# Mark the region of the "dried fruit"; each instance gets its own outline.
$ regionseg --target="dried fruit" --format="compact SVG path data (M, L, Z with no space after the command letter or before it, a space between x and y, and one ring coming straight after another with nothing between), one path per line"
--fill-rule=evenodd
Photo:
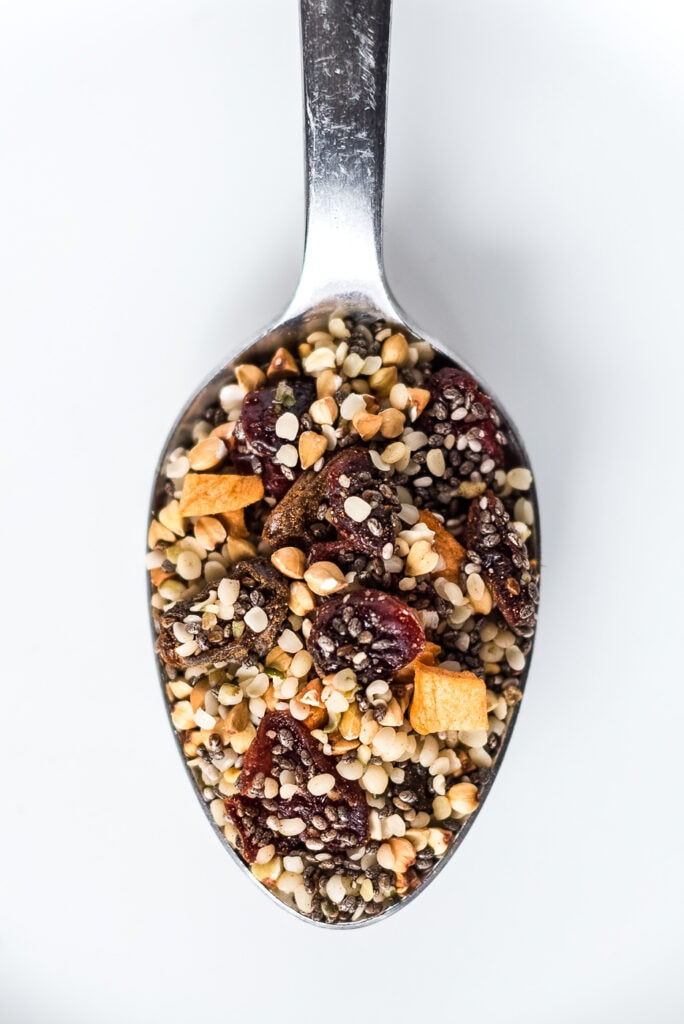
M325 495L329 505L328 519L335 527L347 546L359 551L390 557L393 552L395 535L399 527L398 515L400 504L393 488L383 481L366 448L354 447L342 451L331 459L326 468ZM369 514L361 523L349 516L345 510L345 502L351 497L359 497L370 506Z
M159 633L157 644L158 653L164 662L175 667L184 667L214 662L236 661L251 656L263 656L270 650L279 634L288 610L289 589L287 581L264 558L237 563L228 573L227 579L238 581L240 585L234 608L233 618L229 620L218 619L215 625L205 629L200 618L193 610L209 600L217 585L210 583L188 600L176 602L171 609L158 616ZM267 608L267 626L257 633L244 621L250 610ZM178 653L185 650L188 642L192 648L185 653Z
M466 523L465 538L468 549L481 562L482 568L481 574L492 591L502 615L511 629L523 636L531 636L534 631L538 598L537 574L533 571L525 545L518 533L511 525L509 515L500 499L490 490L472 501Z
M430 400L415 422L415 428L427 434L430 448L442 450L446 468L436 492L446 495L446 485L457 486L461 480L473 479L473 474L488 481L492 480L496 469L502 467L504 461L503 446L505 439L499 428L500 420L490 397L480 390L475 380L467 372L446 366L433 375L429 382ZM447 449L445 442L448 437L454 438Z
M323 534L327 532L323 524L318 522L318 514L325 487L325 471L319 473L309 470L304 472L267 517L262 532L263 539L274 545L286 545L297 540L305 545L310 539L310 531L313 524L317 525Z
M425 647L425 637L417 618L412 610L399 599L378 590L363 590L349 592L329 598L316 611L307 644L318 673L323 676L350 667L362 683L381 678L390 679L393 673L413 660Z
M414 690L409 716L413 729L423 735L452 729L463 730L488 730L486 687L484 681L470 671L454 672L437 665L427 665L419 659L415 667Z
M236 423L230 443L231 456L234 466L240 470L262 474L265 492L280 498L285 494L295 479L296 471L275 462L275 455L283 443L276 433L276 424L283 412L291 412L302 423L302 419L315 395L315 385L311 377L281 380L275 385L260 388L245 395L240 416Z
M294 851L338 851L361 845L368 840L368 811L364 794L359 785L338 775L335 760L323 754L321 747L305 726L284 712L267 712L261 722L255 738L245 755L237 785L239 793L225 800L226 817L238 828L241 849L246 861L254 863L259 849L272 844L279 855L290 854ZM268 779L274 780L280 790L282 772L294 777L294 790L286 801L279 795L272 799L264 798L264 788ZM307 785L314 777L328 774L334 777L334 788L325 794L313 795Z
M211 515L242 509L258 501L263 497L264 489L261 479L255 475L245 476L234 474L225 474L189 473L184 478L183 489L179 507L181 515L188 517Z

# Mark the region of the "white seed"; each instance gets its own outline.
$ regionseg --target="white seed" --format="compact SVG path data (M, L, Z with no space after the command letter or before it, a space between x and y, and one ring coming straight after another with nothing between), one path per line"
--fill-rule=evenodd
M391 814L385 820L386 824L392 836L397 837L404 837L406 832L406 824L403 818L398 814Z
M361 373L367 376L370 376L378 371L382 366L382 360L380 356L369 356L365 358Z
M376 468L381 472L389 472L390 468L389 464L386 463L378 452L374 449L370 449L371 460Z
M253 632L258 633L262 632L268 625L268 617L263 608L256 606L248 610L244 617L244 622Z
M331 317L328 323L328 331L333 338L342 339L350 338L350 332L341 317Z
M326 892L328 896L335 904L340 904L347 894L342 878L338 875L333 875L328 881L326 887Z
M297 907L302 914L309 915L313 909L313 895L307 892L303 885L295 889L294 897Z
M282 835L291 837L301 834L306 828L306 823L299 817L288 819L281 819L280 824L280 831Z
M289 701L289 709L291 716L297 720L302 721L306 719L310 712L310 708L294 698Z
M446 465L444 457L440 449L431 449L428 453L426 461L427 467L430 472L434 476L441 477L444 473L446 469Z
M269 800L273 800L278 796L279 790L278 784L274 778L267 777L264 782L264 797Z
M353 416L360 412L366 411L366 404L362 395L353 393L344 399L340 408L340 412L343 418L348 420L352 420Z
M532 481L532 475L529 469L525 467L517 467L510 470L507 474L507 482L514 489L522 491L527 491L531 487Z
M282 680L276 680L274 684L274 688L276 692L276 696L281 700L289 700L297 695L299 680L296 676L289 676Z
M370 504L358 496L351 496L345 500L344 505L345 514L354 521L360 523L366 520L372 511Z
M268 844L268 845L260 848L257 853L255 860L256 864L265 864L275 857L276 850L274 844Z
M317 796L325 795L331 791L335 785L335 780L333 775L329 773L322 773L312 777L307 784L307 788L312 795Z
M287 801L291 799L298 791L299 787L294 783L287 782L282 784L280 787L280 796L282 800Z
M269 678L263 671L247 683L244 689L245 695L249 698L257 698L262 696L267 691L269 684Z
M413 452L428 444L428 436L423 431L411 431L405 436L404 440L405 444L409 451Z
M506 648L505 653L506 659L510 667L514 671L521 671L525 666L525 657L520 649L515 644Z
M369 765L363 775L363 784L367 791L375 795L383 793L387 787L389 781L386 771L379 765Z
M184 644L193 642L194 638L183 622L177 621L173 624L172 630L175 637L179 644Z
M235 408L241 407L245 392L241 385L237 384L224 385L219 394L219 401L223 410L229 413Z
M301 856L283 856L283 864L285 871L301 874L304 869L304 864Z
M194 714L191 705L189 701L184 700L176 703L171 712L171 718L176 730L183 731L194 728L195 723Z
M294 894L298 889L303 887L303 880L301 874L284 871L277 881L276 886L279 891L288 894ZM283 865L285 862L285 858L283 858Z
M468 750L468 753L471 759L478 767L489 768L492 764L492 759L491 757L484 747L473 747Z
M177 572L185 580L190 581L199 578L202 574L202 561L194 551L184 550L179 554L177 565Z
M220 799L213 799L209 805L213 820L219 827L223 827L226 821L225 814L225 808L224 801ZM275 853L275 849L273 849L273 853Z
M275 432L278 437L287 440L292 440L296 439L300 426L298 418L291 412L284 412L277 420L275 426Z
M399 517L401 520L411 526L416 524L419 520L419 511L415 505L406 503L403 503L400 508Z
M295 653L289 669L293 676L299 679L306 677L312 666L313 660L308 651L302 649L298 649Z
M466 585L469 596L471 597L473 601L481 601L484 595L485 589L485 585L483 580L479 573L474 572L468 576Z
M514 508L514 518L528 526L532 526L534 523L534 508L531 502L527 499L523 498L519 498L516 502Z
M204 709L200 707L197 710L194 715L194 721L198 728L203 729L212 729L216 723L216 719L207 713Z
M293 444L287 444L280 447L276 454L276 458L279 463L288 467L292 468L296 466L298 461L298 450Z
M186 475L190 468L190 463L188 457L183 455L169 461L166 468L166 475L173 480L180 480Z
M278 639L278 646L287 653L294 654L302 650L303 645L301 639L290 629L285 629Z
M340 776L349 780L357 780L361 778L364 773L364 765L357 759L350 762L342 761L337 764L337 771Z
M463 730L459 732L460 742L466 746L471 747L483 747L487 741L487 730Z
M377 855L377 861L380 866L386 870L393 870L395 861L393 852L389 843L384 843L378 848Z
M443 795L439 795L434 798L432 805L433 814L437 821L448 819L451 815L452 811L451 803L447 797Z
M405 409L409 405L410 399L407 387L402 383L396 383L391 389L389 395L390 404L395 408L401 411Z
M428 735L424 739L419 761L422 767L429 767L437 757L439 753L439 747L438 740L432 735Z
M217 589L217 596L220 602L229 607L233 607L239 595L240 588L240 584L238 580L224 578L220 582Z
M198 643L193 639L176 647L176 653L178 657L183 658L191 657L198 651L199 647Z
M335 354L332 349L325 347L321 347L316 349L302 360L302 364L305 371L310 374L316 374L320 373L326 369L333 369L335 366Z

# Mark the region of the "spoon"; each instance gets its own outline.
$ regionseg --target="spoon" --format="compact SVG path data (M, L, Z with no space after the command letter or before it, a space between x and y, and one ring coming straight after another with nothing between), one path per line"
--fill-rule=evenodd
M151 509L155 515L168 498L164 468L168 457L178 446L189 446L191 426L214 401L236 365L265 363L280 347L291 348L305 335L326 328L331 315L362 313L387 320L410 340L427 340L450 364L473 373L448 348L413 325L391 294L385 279L382 252L382 221L387 74L391 0L300 0L303 56L306 157L306 235L303 268L295 294L285 313L203 384L177 419L158 462ZM416 890L378 915L383 917L410 903L445 866L473 823L478 810L468 816L446 853ZM517 716L518 704L508 714L506 729L492 769L478 789L481 807L499 768ZM511 450L523 467L530 464L514 424L496 402ZM237 864L254 879L247 866L224 839L185 760L179 738L179 751L208 819ZM539 560L539 533L536 527L528 542L531 556ZM336 928L354 928L378 918L335 924ZM523 674L516 681L522 691L530 663L529 654ZM537 523L534 487L527 494ZM278 904L301 916L268 891ZM161 670L162 689L167 685L167 677Z

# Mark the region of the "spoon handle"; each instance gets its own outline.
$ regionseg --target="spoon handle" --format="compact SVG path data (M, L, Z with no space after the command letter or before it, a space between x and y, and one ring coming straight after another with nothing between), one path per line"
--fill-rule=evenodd
M359 295L382 306L387 300L382 257L382 221L387 77L391 0L300 0L304 83L306 159L306 235L304 261L301 278L293 304L303 310L334 296Z

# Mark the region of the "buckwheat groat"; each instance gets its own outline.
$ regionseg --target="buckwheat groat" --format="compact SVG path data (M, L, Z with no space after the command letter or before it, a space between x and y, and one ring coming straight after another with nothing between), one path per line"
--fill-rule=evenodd
M260 365L240 365L165 465L165 493L150 525L147 564L170 713L181 747L215 822L258 880L302 915L330 923L372 918L422 885L478 807L522 692L522 679L535 630L538 586L531 474L514 448L493 402L466 372L384 322L360 316L338 317Z

